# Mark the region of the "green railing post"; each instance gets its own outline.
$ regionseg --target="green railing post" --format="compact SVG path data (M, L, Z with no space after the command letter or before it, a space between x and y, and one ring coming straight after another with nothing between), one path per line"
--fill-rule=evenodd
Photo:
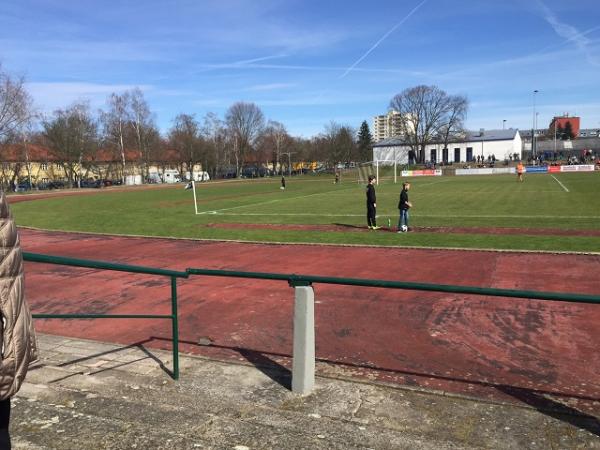
M177 297L177 278L188 278L189 274L185 272L149 267L74 258L48 255L27 252L23 252L23 259L26 261L89 268L101 270L108 270L153 275L166 276L171 279L171 314L158 315L152 314L99 314L93 313L85 314L32 314L33 318L38 319L91 319L110 318L115 319L119 318L148 319L170 319L172 323L173 367L172 378L176 380L179 378L179 351L178 347L179 339Z
M173 338L172 336L173 358L173 379L178 380L179 376L179 361L178 338L178 320L177 297L177 279L174 275L171 279L171 296L172 330Z

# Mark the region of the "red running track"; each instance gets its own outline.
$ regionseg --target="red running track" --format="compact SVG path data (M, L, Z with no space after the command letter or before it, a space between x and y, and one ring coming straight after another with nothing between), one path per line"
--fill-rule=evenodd
M567 402L565 409L600 413L600 305L595 305L371 288L315 285L318 372L325 375L361 377L494 399L509 400L551 407ZM290 273L592 294L600 295L600 256L476 251L456 251L392 248L253 244L76 234L19 229L24 251L182 270L188 267ZM178 282L181 351L212 357L291 366L293 290L284 282L212 277L195 277ZM34 313L170 313L170 282L167 278L26 262L26 292ZM127 344L138 343L157 348L170 348L170 322L166 320L52 320L36 320L36 327L40 332Z

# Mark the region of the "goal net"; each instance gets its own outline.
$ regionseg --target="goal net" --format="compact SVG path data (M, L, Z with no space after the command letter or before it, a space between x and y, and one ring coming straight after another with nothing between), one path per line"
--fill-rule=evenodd
M397 183L397 175L399 170L401 170L397 161L391 160L377 160L369 162L361 163L358 167L358 183L367 185L369 176L373 176L376 177L376 184L385 183Z

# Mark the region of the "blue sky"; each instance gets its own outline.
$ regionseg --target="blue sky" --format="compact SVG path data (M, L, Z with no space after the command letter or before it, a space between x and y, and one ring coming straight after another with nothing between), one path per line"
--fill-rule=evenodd
M600 6L597 0L470 0L322 1L197 0L179 1L3 0L0 4L0 61L6 71L24 75L37 106L46 113L86 98L95 109L103 107L108 94L139 86L144 92L162 132L167 130L178 113L196 114L199 119L211 111L222 117L231 104L240 100L258 103L267 117L284 123L291 134L309 136L320 133L331 120L356 127L365 119L372 125L372 116L386 112L391 98L405 88L421 84L434 84L451 94L464 94L471 100L467 124L471 128L501 128L503 119L509 127L532 128L533 90L539 90L536 100L540 128L547 125L553 115L568 112L582 117L582 127L600 127Z

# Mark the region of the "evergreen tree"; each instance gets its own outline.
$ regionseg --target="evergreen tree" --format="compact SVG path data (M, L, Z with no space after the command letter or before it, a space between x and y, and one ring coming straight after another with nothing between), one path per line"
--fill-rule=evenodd
M561 124L559 123L556 128L556 138L560 140L563 140L564 130Z
M573 132L571 122L569 121L568 120L565 124L564 130L563 133L563 140L570 140L574 138L575 137Z
M373 142L369 127L366 121L363 121L361 125L360 129L358 133L358 151L359 159L364 162L372 160L372 148Z

